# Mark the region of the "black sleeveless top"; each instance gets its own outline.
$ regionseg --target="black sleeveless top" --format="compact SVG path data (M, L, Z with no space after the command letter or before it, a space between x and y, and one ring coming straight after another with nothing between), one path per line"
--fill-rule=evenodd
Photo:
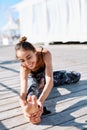
M44 66L39 68L39 69L35 71L31 71L32 74L37 74L45 71L45 66L43 58L43 52L42 54L43 48L42 46L41 49L42 47L41 52L41 58L44 65Z

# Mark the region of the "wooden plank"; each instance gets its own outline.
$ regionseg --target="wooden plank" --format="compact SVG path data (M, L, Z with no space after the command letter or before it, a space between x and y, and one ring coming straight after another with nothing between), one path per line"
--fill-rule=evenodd
M10 129L16 126L21 125L27 123L27 122L23 115L21 115L19 116L10 118L6 120L1 121L1 123L7 128L5 129ZM3 128L1 129L3 130Z
M28 129L35 130L33 129L38 130L45 130L52 127L53 126L57 126L69 121L74 120L76 119L74 118L78 118L83 116L86 115L87 107L82 108L82 110L79 106L78 108L73 109L66 112L65 111L61 113L53 114L55 115L48 116L45 118L43 118L41 124L37 125L33 125L29 123L29 126L28 124L26 129L26 126L27 122L25 120L23 117L24 116L19 116L15 117L5 120L2 121L2 123L9 129L11 129L16 130L14 129L20 130L20 126L22 126L22 130L24 128L26 130ZM73 112L74 112L75 110L75 116L69 115ZM20 122L17 122L18 121Z
M9 94L3 95L5 96L0 97L0 100L4 99L11 98L18 95L17 91L14 93L10 93L10 96Z
M5 64L1 65L3 66L0 70L0 82L7 86L8 86L9 89L8 89L4 87L0 87L0 99L1 97L0 104L0 112L1 110L0 117L1 120L0 125L0 129L3 130L9 129L18 130L30 130L28 129L35 130L33 129L40 130L44 130L48 129L53 130L59 129L57 130L75 130L80 129L78 130L85 128L85 121L87 118L87 106L87 79L87 46L67 46L63 45L65 46L58 46L52 47L54 46L47 47L52 51L53 57L53 68L56 70L66 69L72 71L70 70L75 70L82 73L81 81L79 83L71 85L60 86L53 89L48 99L45 103L47 106L52 112L50 115L44 116L43 115L42 121L40 125L32 125L27 122L22 113L20 105L18 101L18 95L14 95L11 89L19 91L20 87L18 86L20 86L19 81L20 83L19 76L19 63Z
M82 113L84 116L84 111L86 115L86 109L85 111L86 107L85 107L87 103L87 97L85 97L83 98L79 100L79 97L78 100L74 99L73 100L73 104L75 105L72 105L72 100L70 104L70 101L68 102L69 101L65 102L67 101L62 102L62 106L60 102L60 105L58 104L56 104L60 106L57 106L56 105L57 110L56 108L56 114L55 111L52 112L49 117L50 119L51 117L51 116L55 119L54 117L56 116L57 120L58 119L60 115L60 118L64 116L65 113L68 117L73 117L69 115L70 113L79 109L80 107L80 110L83 109L85 110L77 112L80 114L79 116L81 116ZM60 108L63 108L65 106L66 107L67 105L69 105L67 106L71 108L64 108L66 109L65 110ZM45 119L49 118L48 117L49 116L45 117L43 118L46 118L42 121L44 124ZM11 113L13 112L8 111ZM73 116L76 116L76 112L75 115ZM71 105L73 107L70 107ZM5 114L7 113L5 112L4 112ZM1 113L2 115L4 114L2 113ZM8 112L7 115L9 115ZM17 115L16 115L14 116L19 116ZM80 102L79 104L77 103ZM82 103L81 101L82 99ZM70 118L69 120L71 120ZM53 106L52 107L53 109ZM70 111L72 112L69 112Z
M51 109L51 114L59 113L60 112L64 111L68 111L68 109L72 109L79 106L85 106L87 103L87 96L83 96L85 97L80 97L73 99L70 100L66 102L62 102L57 104L55 104L55 108L53 103L53 105L49 105L50 111ZM16 111L15 109L19 109L17 111L21 111L20 114L23 114L22 110L20 106L19 102L13 102L15 103L11 103L13 104L9 106L9 104L3 105L4 106L0 107L1 115L0 120L2 120L6 119L4 120L8 119L8 118L13 116L12 111L14 112L14 109ZM16 117L18 113L15 113L15 115Z
M13 104L13 106L10 106L10 108L8 108L9 109L1 112L1 114L0 114L0 121L7 120L10 118L16 117L16 116L23 115L23 113L21 107L18 107L18 104L16 103ZM15 105L15 106L14 105ZM14 106L14 107L13 107Z
M8 93L13 90L17 91L15 90L19 91L20 89L19 85L18 84L14 85L16 86L8 87L8 89L4 88L1 88L0 91L0 95L5 95L3 94Z
M3 114L1 113L6 111L6 113L10 110L15 108L20 107L20 103L17 101L15 102L10 103L12 104L5 104L1 106L0 107L0 111L1 115ZM0 118L1 120L1 116ZM8 115L9 115L9 114L8 113Z
M85 116L80 117L75 120L72 120L65 123L53 126L46 129L43 128L43 125L40 129L39 127L38 130L86 130L87 128L87 124L86 126L87 123L85 122L87 119L87 115L83 115ZM28 123L26 124L24 124L20 126L19 126L16 127L9 130L29 130L30 128ZM30 129L32 130L36 129L36 125L35 128ZM37 125L37 127L38 127L38 126Z
M70 85L67 85L56 87L53 88L52 91L49 96L48 99L58 96L63 95L69 94L70 92L70 94L76 92L80 91L84 89L87 89L87 81L80 81L79 83ZM65 90L67 91L64 91Z
M52 106L58 103L58 104L64 102L66 102L72 99L82 96L85 97L83 96L87 96L87 88L86 90L82 90L78 92L69 94L63 96L57 97L52 98L52 99L44 101L46 102L44 103L48 105L46 106L50 106L52 103Z
M63 98L63 94L64 95L68 94L69 97L69 92L71 95L71 93L81 91L82 89L86 89L87 88L86 85L84 85L86 82L85 83L81 82L81 84L77 86L76 85L76 83L74 87L74 85L70 86L66 86L62 87L62 86L58 88L54 87L48 99L55 97L53 98L57 97L60 98L58 97L62 95ZM9 92L7 92L6 95L2 95L4 93L1 93L2 97L0 98L2 99L8 97L6 96L10 96L10 94L13 95L12 92L7 93ZM67 91L63 91L66 89ZM82 84L83 86L84 87L81 86ZM74 88L76 87L76 89ZM65 89L63 89L64 87ZM1 101L0 103L1 105ZM66 95L66 97L67 97L67 96Z
M2 105L10 104L8 105L11 106L9 105L15 102L19 101L19 97L18 96L14 96L12 97L8 99L8 98L1 100L0 101L0 109Z
M74 120L69 121L63 124L57 125L59 126L54 126L50 128L47 129L50 130L87 130L87 121L86 123L87 119L87 115L85 115L83 116L78 118ZM28 128L28 127L27 126L27 128ZM13 128L13 130L14 130L14 129ZM20 128L20 130L21 130L21 129ZM26 128L26 130L27 130L27 129Z

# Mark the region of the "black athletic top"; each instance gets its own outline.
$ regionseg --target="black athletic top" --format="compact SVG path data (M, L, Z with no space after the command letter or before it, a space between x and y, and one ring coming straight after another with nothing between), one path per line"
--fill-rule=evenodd
M37 74L45 71L45 66L43 58L43 52L42 54L43 48L42 46L41 49L41 58L44 65L44 66L39 68L39 69L35 71L31 71L32 74Z

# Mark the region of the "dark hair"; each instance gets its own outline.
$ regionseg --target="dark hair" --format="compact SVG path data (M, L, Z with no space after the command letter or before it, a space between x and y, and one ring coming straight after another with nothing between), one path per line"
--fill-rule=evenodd
M35 52L35 48L32 44L27 41L26 42L27 38L24 36L19 39L19 43L16 44L15 48L16 52L18 50L24 49L25 50L30 50L34 52Z

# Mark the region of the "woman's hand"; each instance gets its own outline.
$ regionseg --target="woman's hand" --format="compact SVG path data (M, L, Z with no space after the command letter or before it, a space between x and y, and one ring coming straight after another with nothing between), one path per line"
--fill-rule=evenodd
M32 95L33 96L28 96L27 101L25 100L19 100L21 101L21 105L23 110L23 112L25 116L29 121L30 122L34 124L36 124L40 123L41 119L40 118L42 114L43 110L43 107L40 101L37 100L36 96Z
M20 96L19 101L23 111L25 117L29 116L29 115L25 110L27 106L28 108L28 103L26 99L22 96Z
M29 119L29 121L33 123L34 124L40 123L40 120L37 119L41 119L40 118L43 112L43 107L42 103L38 100L37 101L38 107L38 111L32 114L27 116Z
M41 120L40 119L43 112L43 107L42 103L38 100L37 99L38 110L35 112L29 115L30 114L26 114L26 115L31 123L36 124L40 123Z
M38 100L37 100L36 96L29 96L27 100L25 100L21 98L20 99L20 103L23 110L24 115L28 120L34 124L40 123L40 118L43 112L43 107L42 103Z
M24 94L20 95L19 99L21 107L25 106L27 103L26 96L27 95Z
M37 101L39 110L38 108L38 115L41 116L43 112L43 105L38 99Z

